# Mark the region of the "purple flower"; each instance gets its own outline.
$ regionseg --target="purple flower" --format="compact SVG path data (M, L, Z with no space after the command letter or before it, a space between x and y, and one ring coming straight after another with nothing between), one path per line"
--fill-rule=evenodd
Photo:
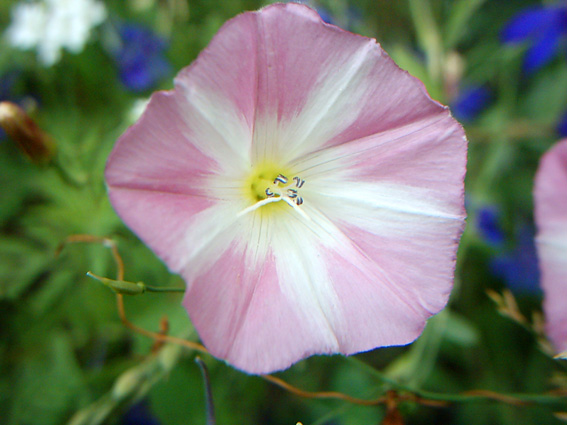
M170 66L164 55L166 45L165 41L150 30L142 26L135 24L124 24L119 29L119 34L121 41L121 45L113 53L118 66L122 83L131 90L136 91L143 91L155 87L159 80L169 74L170 70Z
M501 34L501 40L505 43L510 44L514 44L526 42L529 47L524 60L524 69L528 74L537 71L552 60L560 51L561 41L567 33L567 6L555 4L553 5L539 6L527 8L512 18L504 28Z

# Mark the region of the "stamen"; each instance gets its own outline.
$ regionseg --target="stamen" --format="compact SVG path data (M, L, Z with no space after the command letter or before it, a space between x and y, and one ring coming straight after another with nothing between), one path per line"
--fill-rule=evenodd
M238 217L244 215L270 203L281 201L283 201L289 205L303 217L307 220L311 219L299 207L304 201L302 197L298 195L298 190L295 188L301 188L305 183L306 181L297 176L293 177L293 183L286 185L289 181L287 177L281 174L279 174L274 180L273 184L265 189L266 198L259 201L238 213Z
M279 174L274 181L274 184L277 184L279 182L283 184L286 184L288 181L287 177L286 177L281 174Z

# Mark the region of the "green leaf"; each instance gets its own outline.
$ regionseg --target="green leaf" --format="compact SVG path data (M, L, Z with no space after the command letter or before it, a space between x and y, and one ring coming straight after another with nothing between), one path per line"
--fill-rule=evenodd
M474 326L472 322L455 312L448 310L447 327L444 329L443 338L459 346L470 348L480 342L480 337L478 329Z
M49 260L45 254L45 250L40 246L22 238L4 236L6 237L0 237L0 298L16 299L33 284L35 279L48 267Z
M485 2L487 0L459 0L453 3L448 20L445 26L445 31L444 44L447 49L453 49L459 42L463 35L470 26L469 23L472 17Z
M89 395L82 374L71 345L69 337L63 331L54 331L51 335L51 343L39 352L30 354L30 358L20 364L17 374L17 381L14 387L14 400L10 415L9 424L50 425L58 425L64 423L71 412L75 410L81 403L88 399Z

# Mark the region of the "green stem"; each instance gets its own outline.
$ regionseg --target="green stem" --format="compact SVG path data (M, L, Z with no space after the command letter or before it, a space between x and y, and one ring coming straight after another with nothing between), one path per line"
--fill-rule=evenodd
M147 285L145 285L145 288L147 292L160 292L179 293L183 293L185 292L185 288L175 287L155 287Z
M201 371L204 383L205 389L206 418L206 425L215 425L216 423L214 408L213 397L210 382L208 371L206 365L200 357L196 357L195 361L198 365Z
M132 282L128 281L111 279L99 276L89 271L86 275L102 283L116 293L126 295L138 295L147 292L158 292L162 293L171 292L185 292L185 288L157 287L149 286L141 282Z

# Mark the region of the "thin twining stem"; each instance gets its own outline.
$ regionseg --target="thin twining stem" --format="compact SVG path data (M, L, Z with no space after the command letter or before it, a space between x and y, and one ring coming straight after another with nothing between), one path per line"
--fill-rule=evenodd
M397 400L402 401L409 401L423 405L438 407L443 407L455 402L494 401L517 406L523 406L537 404L551 404L563 401L567 398L567 390L555 390L541 394L503 394L488 390L473 390L455 394L448 394L436 393L408 387L390 378L368 365L353 357L349 357L349 359L363 366L398 393ZM340 392L328 392L306 391L296 387L279 378L272 375L259 375L265 380L299 397L315 399L337 399L364 406L381 405L388 403L388 397L384 396L371 400L356 398ZM133 331L161 343L167 342L180 345L199 352L209 354L208 350L202 345L195 342L161 333L153 332L137 326L128 320L126 315L123 294L116 293L118 315L124 326ZM99 243L110 249L117 268L117 280L124 280L124 265L115 243L112 239L82 234L70 235L58 248L56 254L58 255L66 244L79 242L92 243Z
M67 237L57 248L55 254L56 258L67 244L76 243L92 243L101 244L105 247L110 249L117 268L117 280L124 281L124 263L118 251L115 241L109 238L96 236L85 234L75 234Z
M206 425L216 425L215 411L214 408L213 396L211 388L208 370L205 363L203 361L199 356L195 356L195 361L198 365L201 371L204 383L205 389L206 417Z
M201 344L181 338L162 334L147 330L134 324L127 319L124 304L124 299L122 294L116 294L117 308L120 320L126 327L135 332L153 339L155 341L163 343L167 342L177 344L193 350L208 354L208 350Z
M261 375L261 377L267 381L272 383L287 391L304 398L321 399L339 399L356 404L370 406L384 404L386 401L386 397L382 397L372 400L359 399L339 392L316 392L306 391L293 386L281 379L272 375Z
M512 394L505 394L489 390L471 390L455 394L439 393L421 389L417 389L403 384L390 378L366 363L353 356L346 358L354 364L358 365L376 377L379 381L387 384L399 392L410 393L423 400L434 401L443 401L447 403L470 402L479 402L494 401L517 406L540 405L546 405L558 408L564 410L565 399L567 398L567 389L561 389L552 390L541 394L520 393Z
M208 353L205 347L201 344L183 339L150 331L137 326L128 320L126 316L123 294L116 294L117 306L118 314L121 321L127 328L135 332L153 339L154 341L175 343L200 352ZM109 238L83 234L70 235L57 249L56 254L57 256L67 243L95 243L100 244L110 249L117 268L117 276L115 280L124 281L124 266L123 261L113 240Z

